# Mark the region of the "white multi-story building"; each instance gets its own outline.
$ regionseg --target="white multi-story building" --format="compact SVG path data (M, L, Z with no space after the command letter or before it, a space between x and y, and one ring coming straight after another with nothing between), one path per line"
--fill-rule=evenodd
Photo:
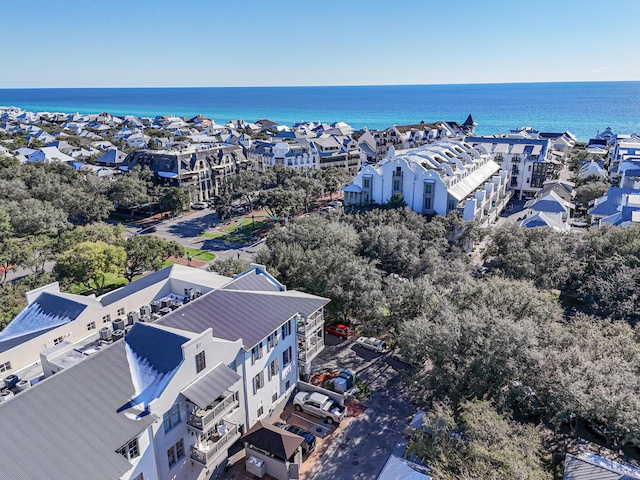
M322 334L323 307L329 300L299 292L288 291L261 267L254 265L250 270L221 284L224 277L190 268L195 276L210 275L216 279L209 283L209 291L174 309L168 308L160 319L150 323L135 321L122 339L110 331L112 340L98 340L69 349L60 343L42 355L42 369L46 375L30 381L23 370L5 379L7 386L0 396L0 424L5 440L0 456L0 478L30 478L205 479L226 462L229 449L257 420L269 418L279 412L295 387L302 365L308 365L324 346ZM156 288L155 300L166 301L175 288L187 293L194 288L170 276L169 282L137 281L129 285L138 287L120 292L118 301L133 304L143 299L137 292ZM52 306L44 301L29 322L38 323ZM37 299L44 295L63 298L64 293L33 292ZM92 317L98 322L105 310L95 309ZM67 328L79 319L66 321ZM204 283L200 277L192 286ZM307 344L314 344L315 349L306 349ZM23 315L19 323L27 323Z
M371 202L382 204L389 202L394 195L400 195L411 209L419 213L445 215L449 212L456 210L463 214L465 220L477 220L481 222L490 222L508 201L506 188L507 176L505 172L500 172L500 166L491 160L488 155L464 142L456 141L441 141L415 149L400 152L397 154L391 149L388 157L377 164L365 166L356 176L353 183L343 188L345 205L360 204Z
M465 141L469 144L480 148L489 155L491 159L501 166L501 169L509 173L509 187L519 199L528 198L533 198L543 185L561 166L561 162L551 154L551 141L547 139L536 139L504 137L466 137Z

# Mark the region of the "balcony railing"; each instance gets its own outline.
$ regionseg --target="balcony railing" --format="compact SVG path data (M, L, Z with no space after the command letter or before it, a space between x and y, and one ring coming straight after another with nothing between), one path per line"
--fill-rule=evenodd
M302 336L305 336L308 332L312 332L317 329L317 327L324 324L324 319L322 315L313 315L306 319L306 323L304 319L298 322L297 329L297 333Z
M223 414L239 405L238 396L238 392L229 392L226 396L222 396L217 400L205 409L199 409L188 416L187 425L192 427L200 431L205 431L220 418Z
M235 442L240 435L239 429L237 425L227 425L227 431L223 434L210 437L206 442L198 443L191 447L191 459L204 467L208 467L231 443Z
M307 348L303 345L302 347L298 349L298 359L303 362L307 362L312 360L314 358L323 350L325 346L323 338L318 337L318 341Z

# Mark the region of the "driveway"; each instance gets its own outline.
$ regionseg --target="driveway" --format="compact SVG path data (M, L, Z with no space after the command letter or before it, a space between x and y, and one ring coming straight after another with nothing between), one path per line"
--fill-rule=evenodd
M356 418L352 417L333 434L327 438L330 442L320 457L307 459L311 464L303 466L304 479L325 480L340 478L357 479L375 479L383 467L389 455L393 453L400 456L404 453L407 443L402 433L416 409L403 387L402 378L410 367L403 363L391 359L388 354L381 355L356 346L353 340L340 340L336 337L325 335L326 348L314 362L319 371L327 370L332 371L345 367L357 372L357 377L366 383L371 390L371 395L364 403L366 410Z

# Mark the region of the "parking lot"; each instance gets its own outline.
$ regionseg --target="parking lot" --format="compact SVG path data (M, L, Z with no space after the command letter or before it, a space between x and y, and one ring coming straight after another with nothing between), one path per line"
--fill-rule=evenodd
M296 411L290 403L280 415L279 420L296 425L314 434L317 442L315 450L305 457L300 472L300 478L307 480L352 479L375 479L381 470L390 454L403 455L407 442L402 433L416 409L403 389L402 378L409 368L406 364L392 359L388 353L381 355L356 346L354 340L342 340L333 336L325 335L326 348L313 362L316 372L333 371L345 367L357 372L357 377L369 386L372 394L359 405L348 404L348 416L338 425L327 425L323 420L303 412ZM244 470L244 460L239 460L232 470L218 477L232 479L254 478Z

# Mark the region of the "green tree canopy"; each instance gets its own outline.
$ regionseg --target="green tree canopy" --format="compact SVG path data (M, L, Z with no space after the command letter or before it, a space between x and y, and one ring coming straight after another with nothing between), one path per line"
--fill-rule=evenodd
M127 257L127 267L125 272L125 276L130 283L134 276L149 270L157 270L161 269L165 261L171 256L179 257L184 255L184 247L174 241L169 242L162 238L151 235L137 235L126 241L124 245Z
M448 405L437 403L425 419L425 426L413 435L408 448L409 454L415 454L424 459L429 466L433 477L442 480L469 480L473 479L500 480L507 479L536 480L553 479L552 475L545 470L545 461L540 434L531 426L514 422L509 416L498 413L488 401L468 401L462 404L458 412L454 412Z
M127 257L126 250L122 246L110 245L102 241L95 242L83 242L76 245L58 258L56 272L61 279L68 280L94 290L97 295L103 294L107 275L108 273L118 274L124 269Z

